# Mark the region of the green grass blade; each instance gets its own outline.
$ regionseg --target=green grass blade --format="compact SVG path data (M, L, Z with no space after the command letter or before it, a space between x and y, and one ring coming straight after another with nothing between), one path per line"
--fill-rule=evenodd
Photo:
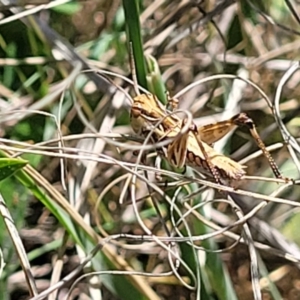
M24 167L27 163L27 161L25 160L14 158L0 158L0 181L5 179L10 176L18 170Z
M139 1L135 0L123 0L123 4L125 15L125 21L127 29L127 40L132 43L132 47L134 58L137 77L138 82L142 87L147 88L146 71L146 66L144 56L142 39L141 32L141 28L139 18Z

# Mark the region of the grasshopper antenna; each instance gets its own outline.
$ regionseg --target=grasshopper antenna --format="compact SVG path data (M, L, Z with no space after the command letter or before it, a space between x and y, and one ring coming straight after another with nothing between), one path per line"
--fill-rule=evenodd
M140 93L138 87L138 83L136 73L135 63L134 59L132 43L130 40L129 47L130 63L130 68L132 73L133 83L134 90L137 96L141 94Z

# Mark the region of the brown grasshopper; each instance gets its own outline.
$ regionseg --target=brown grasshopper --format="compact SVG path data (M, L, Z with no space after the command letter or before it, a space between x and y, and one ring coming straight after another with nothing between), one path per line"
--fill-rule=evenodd
M139 134L145 136L151 131L153 142L159 142L168 139L172 139L170 143L163 150L168 162L176 167L182 167L186 165L200 169L199 171L205 171L211 174L217 183L222 183L221 179L239 180L246 174L244 166L226 156L215 151L211 146L212 144L220 139L237 126L247 126L251 134L267 159L272 170L276 178L284 179L275 162L257 132L253 120L244 113L241 113L227 120L199 127L192 123L186 133L181 133L182 129L187 122L169 111L160 103L156 97L151 94L141 94L134 98L131 110L131 124L134 131Z
M162 149L165 156L170 164L180 168L188 165L208 174L212 175L217 183L222 183L220 179L239 180L246 174L244 166L224 155L219 153L213 149L211 145L223 137L237 126L247 126L251 134L267 159L272 170L276 178L288 180L282 176L274 160L256 131L255 125L252 119L248 117L245 113L241 113L227 120L199 127L192 123L186 133L181 132L187 120L179 118L176 114L172 113L152 94L140 94L138 88L137 80L135 70L132 47L130 42L130 66L132 71L134 83L134 88L137 96L133 99L133 103L131 107L131 125L134 131L140 135L146 136L151 132L153 142L159 142L168 139L172 139L166 148ZM169 103L173 109L177 107L178 100L169 97Z

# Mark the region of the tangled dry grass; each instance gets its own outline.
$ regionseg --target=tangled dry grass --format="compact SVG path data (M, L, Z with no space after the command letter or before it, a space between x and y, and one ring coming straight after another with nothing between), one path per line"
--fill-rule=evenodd
M143 145L146 138L134 135L130 123L129 113L134 93L131 82L126 30L129 21L123 9L124 1L56 1L41 3L26 2L22 7L3 0L0 9L0 55L1 155L11 169L12 157L21 157L30 163L0 183L2 222L0 226L1 274L0 289L6 299L57 299L192 299L298 299L300 294L299 249L298 225L299 221L299 93L299 5L286 1L270 1L264 4L253 1L142 1L140 19L144 53L148 60L148 89L162 82L171 95L178 98L180 110L189 110L198 126L226 119L241 111L246 112L256 123L261 137L271 152L283 175L294 180L287 182L275 179L267 162L246 130L236 130L214 145L216 149L247 166L247 177L231 186L221 186L191 169L176 170L159 158L154 144ZM12 219L17 227L10 227Z

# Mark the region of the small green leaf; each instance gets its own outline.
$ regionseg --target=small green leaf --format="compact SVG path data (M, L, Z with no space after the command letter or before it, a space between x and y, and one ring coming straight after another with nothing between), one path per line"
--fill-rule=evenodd
M24 160L16 158L0 158L0 181L5 179L10 176L15 172L20 169L24 167L28 162Z
M149 91L158 97L158 98L163 104L167 104L166 89L164 83L162 79L158 63L156 59L152 56L147 54L146 58L147 68L147 75L146 75L148 87Z
M82 8L81 4L73 2L69 3L66 3L52 8L52 10L53 10L59 13L67 15L72 15L76 13Z

